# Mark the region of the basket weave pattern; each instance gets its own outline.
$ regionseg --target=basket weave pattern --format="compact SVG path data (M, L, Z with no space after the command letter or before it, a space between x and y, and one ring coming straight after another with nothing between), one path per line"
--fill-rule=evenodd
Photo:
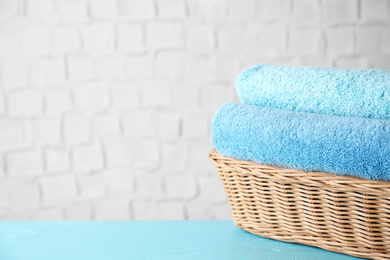
M354 256L373 259L390 259L390 182L380 181L372 181L354 177L333 175L328 173L314 172L306 172L288 169L246 161L242 161L222 156L214 150L210 155L210 159L214 162L220 175L232 212L233 219L236 226L252 233L265 237L288 242L300 243Z

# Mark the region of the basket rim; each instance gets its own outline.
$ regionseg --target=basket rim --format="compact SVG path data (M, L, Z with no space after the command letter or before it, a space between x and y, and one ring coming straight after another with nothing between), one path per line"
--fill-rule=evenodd
M382 195L390 196L390 181L374 180L370 180L358 177L350 176L342 176L324 172L319 172L305 171L294 169L288 169L276 166L263 164L251 161L240 160L224 156L220 154L214 149L210 153L209 157L214 163L218 167L229 169L240 173L244 175L254 175L260 177L268 178L272 177L286 183L302 183L302 180L309 185L318 186L318 187L325 186L329 189L340 190L351 190L358 191L362 193L373 193Z

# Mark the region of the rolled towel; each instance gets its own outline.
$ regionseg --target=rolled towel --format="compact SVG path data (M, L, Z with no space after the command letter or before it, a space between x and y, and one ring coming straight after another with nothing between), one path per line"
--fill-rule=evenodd
M316 171L360 177L373 180L390 180L390 120L383 120L352 117L342 117L283 110L247 105L229 103L221 106L217 112L211 124L212 145L221 155L238 159L254 161L259 163L307 171Z
M249 105L255 105L274 108L313 113L343 116L354 116L367 118L390 119L390 71L378 70L352 70L329 68L295 67L286 67L270 65L254 65L241 72L236 79L235 83L241 103Z

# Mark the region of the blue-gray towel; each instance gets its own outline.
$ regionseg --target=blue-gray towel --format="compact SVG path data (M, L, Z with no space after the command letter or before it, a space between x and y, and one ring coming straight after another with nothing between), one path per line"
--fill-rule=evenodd
M343 117L291 111L247 105L229 103L221 106L214 117L211 127L213 147L222 155L242 160L248 160L260 163L307 171L319 171L342 175L355 176L373 180L390 180L390 120L383 120L354 117Z
M390 71L380 70L352 70L329 68L295 67L286 67L271 65L254 65L241 72L236 79L235 83L241 103L249 105L255 105L274 108L313 113L344 116L352 116L368 118L390 119Z

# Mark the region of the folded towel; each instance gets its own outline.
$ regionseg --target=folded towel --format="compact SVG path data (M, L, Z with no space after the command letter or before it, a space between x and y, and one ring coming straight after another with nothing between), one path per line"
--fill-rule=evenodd
M221 106L214 117L211 127L212 142L215 149L222 155L242 160L248 160L260 163L301 170L326 172L341 175L350 175L375 180L390 180L390 120L383 120L352 117L342 117L283 110L247 105L229 103Z
M390 71L376 70L350 70L330 68L292 67L285 67L270 65L254 65L240 73L235 82L241 103L249 105L255 105L274 108L313 113L344 116L354 116L367 118L390 119Z

